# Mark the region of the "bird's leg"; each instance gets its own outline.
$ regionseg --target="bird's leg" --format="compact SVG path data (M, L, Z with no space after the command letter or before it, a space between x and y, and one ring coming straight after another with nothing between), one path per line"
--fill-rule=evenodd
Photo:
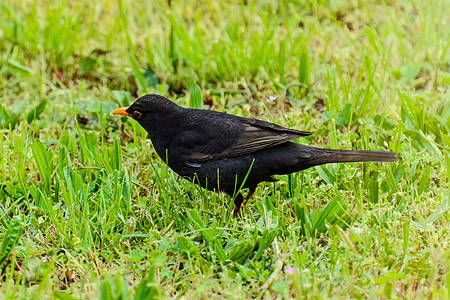
M244 201L242 194L240 193L238 194L237 194L234 200L235 208L233 214L233 218L236 218L239 212L242 205L243 199Z
M253 196L257 189L257 185L251 187L250 186L249 191L244 201L243 205L244 207L252 196Z
M234 201L235 205L235 207L233 215L234 218L237 217L241 207L246 205L248 201L253 195L256 192L257 186L254 186L249 188L249 191L244 201L243 195L239 193L236 197Z

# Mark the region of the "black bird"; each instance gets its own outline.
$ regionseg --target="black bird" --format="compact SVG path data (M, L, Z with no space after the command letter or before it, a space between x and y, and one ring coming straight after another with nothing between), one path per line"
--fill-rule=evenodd
M392 162L396 160L396 153L381 151L321 149L291 142L291 140L313 134L309 132L290 129L262 120L241 117L225 113L207 110L182 108L163 96L152 94L139 98L130 106L113 110L113 114L132 117L147 131L158 155L176 173L209 190L219 190L235 197L234 217L237 215L244 201L242 194L237 192L241 188L250 188L245 203L252 196L261 181L277 181L272 176L276 174L287 174L303 170L315 166L330 163L359 162Z

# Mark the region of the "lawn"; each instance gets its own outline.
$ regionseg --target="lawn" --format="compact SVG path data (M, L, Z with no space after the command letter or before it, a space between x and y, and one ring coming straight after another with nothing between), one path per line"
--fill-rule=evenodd
M299 1L214 1L54 1L2 0L0 8L0 299L153 299L173 297L189 299L296 298L304 299L337 298L372 299L376 298L443 299L450 298L450 212L449 208L450 150L450 0L425 1ZM182 106L218 110L245 117L257 118L316 134L296 142L327 148L387 150L397 152L400 159L394 163L353 163L321 166L278 178L278 182L262 184L239 218L232 218L233 200L225 194L206 191L179 177L158 158L145 131L134 120L110 114L148 92L164 95Z

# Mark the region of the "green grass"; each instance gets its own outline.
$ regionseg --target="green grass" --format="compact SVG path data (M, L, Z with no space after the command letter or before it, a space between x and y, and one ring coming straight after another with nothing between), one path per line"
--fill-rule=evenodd
M450 3L446 1L257 1L74 1L5 1L0 4L0 295L6 299L34 299L40 297L58 299L142 299L174 297L197 298L367 298L448 299L450 295L450 214L449 210L450 154ZM157 156L145 132L135 121L110 115L112 109L130 104L135 98L146 93L161 93L183 106L202 107L265 120L317 133L298 142L329 148L391 150L399 153L399 162L327 165L280 177L277 183L262 184L239 219L232 219L232 200L226 195L205 191L178 177Z

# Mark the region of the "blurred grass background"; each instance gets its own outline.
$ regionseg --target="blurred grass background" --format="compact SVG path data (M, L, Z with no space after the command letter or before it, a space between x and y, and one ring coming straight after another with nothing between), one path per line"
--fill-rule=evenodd
M0 2L0 240L0 293L7 299L38 297L63 299L84 298L119 299L157 297L215 298L284 297L313 298L449 298L450 288L448 237L450 228L448 194L450 163L450 53L450 1L436 1L84 1L5 1ZM279 178L279 182L262 186L246 208L243 219L231 220L231 201L227 196L206 191L178 178L157 158L145 133L134 121L111 116L111 111L146 93L159 93L182 105L217 110L248 117L256 117L290 127L317 133L299 142L322 147L389 150L400 153L401 161L391 164L370 163L323 166Z

